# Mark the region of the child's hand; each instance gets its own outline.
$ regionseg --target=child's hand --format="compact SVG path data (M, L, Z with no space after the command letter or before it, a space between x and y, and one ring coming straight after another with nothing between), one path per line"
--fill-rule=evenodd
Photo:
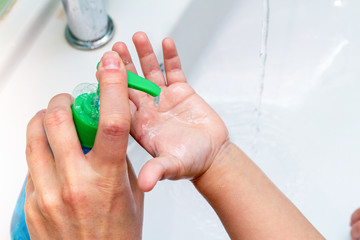
M351 222L350 224L352 229L351 232L351 236L353 240L355 240L360 239L360 208L353 213L353 214L351 218Z
M211 165L218 151L228 139L228 132L223 122L214 110L187 84L185 76L181 68L180 60L173 40L168 38L163 40L164 63L166 75L166 83L150 43L145 33L139 32L132 37L134 42L145 78L152 81L161 87L160 102L157 109L154 104L154 98L140 91L129 89L129 94L131 102L132 121L131 126L131 134L154 158L146 163L141 170L138 179L140 188L145 191L150 191L160 179L179 179L183 178L194 179L202 175ZM128 50L124 43L120 42L114 45L113 50L119 53L129 71L137 73Z

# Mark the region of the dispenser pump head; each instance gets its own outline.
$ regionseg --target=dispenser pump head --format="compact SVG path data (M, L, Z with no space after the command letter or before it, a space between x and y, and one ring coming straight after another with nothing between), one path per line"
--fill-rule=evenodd
M98 126L100 105L100 88L98 84L82 83L75 88L73 92L73 96L75 99L72 108L74 122L78 135L81 145L88 148L92 148L94 144L95 139ZM127 71L128 83L128 87L145 92L154 97L157 97L157 101L162 89L152 82L135 74L131 72ZM98 69L100 61L97 65L97 69Z

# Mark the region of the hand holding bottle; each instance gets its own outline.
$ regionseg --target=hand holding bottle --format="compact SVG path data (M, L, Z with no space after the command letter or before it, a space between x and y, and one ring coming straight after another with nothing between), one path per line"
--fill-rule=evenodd
M87 155L83 154L73 122L71 109L72 97L66 94L55 96L50 102L47 110L39 112L30 122L27 129L27 160L29 168L28 182L26 188L25 216L31 239L141 239L143 204L143 193L138 189L135 175L129 162L126 158L126 152L130 127L130 114L127 90L127 78L124 64L116 53L111 52L104 55L97 73L101 89L101 102L99 126L93 149Z

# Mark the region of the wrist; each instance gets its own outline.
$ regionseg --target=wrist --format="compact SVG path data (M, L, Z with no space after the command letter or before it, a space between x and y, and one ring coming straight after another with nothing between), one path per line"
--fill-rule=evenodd
M243 158L239 158L239 154L245 157L247 156L233 143L229 139L223 143L223 144L219 149L217 153L214 155L212 163L206 171L198 177L192 180L192 182L197 189L203 194L204 194L202 190L208 189L209 185L212 188L217 185L221 185L221 182L225 181L225 177L226 179L229 174L231 175L231 170L233 166L232 162L235 158L236 160L241 162Z

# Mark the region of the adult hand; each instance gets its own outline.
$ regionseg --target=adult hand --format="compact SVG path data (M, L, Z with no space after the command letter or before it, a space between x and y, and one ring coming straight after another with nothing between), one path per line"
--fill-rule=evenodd
M148 161L141 170L139 176L139 186L144 191L150 191L155 185L159 179L179 179L183 178L194 179L202 175L211 165L216 155L228 138L228 132L223 122L216 113L189 85L181 68L180 60L173 40L169 38L164 39L162 43L166 76L166 82L149 40L145 33L139 32L132 37L134 42L145 78L155 83L161 87L160 102L157 109L154 105L154 98L136 90L129 89L129 98L134 105L132 111L131 135L155 158ZM122 42L118 42L113 47L113 51L117 52L124 61L127 70L137 73L126 45Z
M27 129L27 147L26 152L29 172L26 190L25 215L31 239L141 239L143 207L143 194L137 187L137 181L130 163L126 158L126 152L131 121L128 96L127 78L124 64L117 54L110 51L103 56L97 75L101 90L101 105L98 131L93 149L87 155L83 154L74 125L72 117L71 106L73 101L71 95L63 94L54 97L50 102L47 109L38 113L30 122Z

